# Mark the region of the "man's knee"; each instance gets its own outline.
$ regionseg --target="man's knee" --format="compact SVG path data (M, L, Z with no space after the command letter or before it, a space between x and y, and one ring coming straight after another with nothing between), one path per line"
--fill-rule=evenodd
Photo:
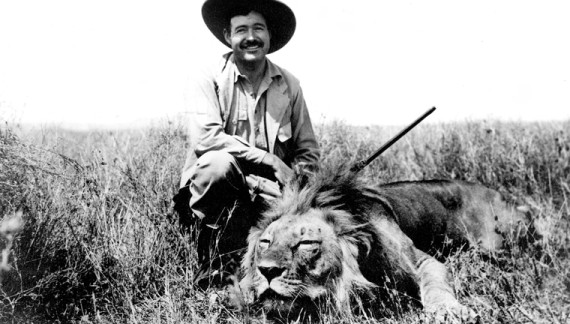
M191 178L194 182L200 178L208 179L209 182L216 182L220 180L224 180L233 175L237 170L239 168L235 159L233 156L225 152L217 151L212 151L204 154L197 160L193 174L192 173Z
M232 206L236 199L240 199L248 192L245 177L238 163L234 157L227 153L223 152L208 152L200 157L196 162L191 172L189 185L190 197L189 205L194 214L201 219L212 218L207 221L211 223L212 219L217 220L224 210Z

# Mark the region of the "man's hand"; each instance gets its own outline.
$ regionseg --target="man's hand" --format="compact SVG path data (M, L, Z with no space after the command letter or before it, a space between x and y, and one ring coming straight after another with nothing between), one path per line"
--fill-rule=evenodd
M250 194L254 199L257 194L266 200L270 200L281 197L281 191L277 182L252 174L246 175L246 181L248 186L250 190Z
M269 167L274 171L274 175L278 182L282 185L286 184L292 178L294 174L292 169L287 166L283 161L273 154L267 152L261 163Z

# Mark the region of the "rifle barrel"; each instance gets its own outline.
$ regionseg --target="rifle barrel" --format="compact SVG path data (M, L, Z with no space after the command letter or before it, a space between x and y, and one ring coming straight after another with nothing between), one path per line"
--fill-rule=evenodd
M437 109L433 107L427 111L421 116L408 126L393 137L387 142L383 145L374 153L370 157L355 164L352 168L353 171L358 172L369 164L381 154L391 146L412 129L416 126L428 116Z

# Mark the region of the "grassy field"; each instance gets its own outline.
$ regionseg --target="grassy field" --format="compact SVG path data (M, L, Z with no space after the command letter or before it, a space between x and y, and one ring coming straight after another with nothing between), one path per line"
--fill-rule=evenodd
M172 215L171 197L175 194L187 147L184 129L173 122L142 130L82 132L65 131L55 128L28 129L4 122L0 129L0 217L4 222L0 229L2 257L0 265L0 322L148 323L263 322L262 318L233 309L227 303L215 301L215 291L200 292L192 287L192 277L197 267L194 243L179 230L176 217ZM477 249L450 256L446 264L452 272L460 301L474 309L485 323L570 323L570 200L570 121L550 123L467 122L447 124L421 125L364 170L363 175L373 182L440 178L476 181L496 189L511 199L530 206L542 231L547 234L539 246L523 250L513 244L500 266L483 260ZM366 157L398 130L387 127L353 127L339 122L316 126L323 151L323 163L350 162ZM432 319L418 311L411 311L398 318L372 319L362 316L340 318L333 313L324 314L322 321L340 323L429 323Z

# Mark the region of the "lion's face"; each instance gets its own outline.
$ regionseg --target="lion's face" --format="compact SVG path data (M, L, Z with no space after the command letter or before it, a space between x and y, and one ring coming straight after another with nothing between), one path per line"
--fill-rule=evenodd
M315 304L317 300L329 296L338 301L339 294L344 296L353 282L363 280L356 262L357 249L355 245L343 240L339 235L340 228L334 221L335 211L312 209L305 213L284 215L272 222L266 228L256 228L250 233L248 251L244 259L245 277L241 283L242 288L254 293L256 299L265 310L280 313L296 313L299 308L307 308Z
M256 241L254 260L255 281L254 288L255 293L259 300L269 308L288 308L296 299L301 300L307 298L313 300L327 293L327 281L340 275L342 254L332 226L325 221L320 212L314 210L302 215L287 215L270 224L261 234Z

